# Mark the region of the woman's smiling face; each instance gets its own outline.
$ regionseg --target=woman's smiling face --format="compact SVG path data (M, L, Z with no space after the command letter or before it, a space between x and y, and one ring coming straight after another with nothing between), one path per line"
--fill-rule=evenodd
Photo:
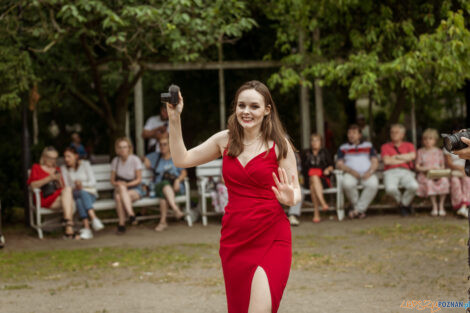
M244 129L252 129L256 127L260 127L263 120L264 116L268 115L270 111L270 106L266 106L264 97L258 92L254 89L248 89L241 92L238 97L236 107L236 114L238 122Z

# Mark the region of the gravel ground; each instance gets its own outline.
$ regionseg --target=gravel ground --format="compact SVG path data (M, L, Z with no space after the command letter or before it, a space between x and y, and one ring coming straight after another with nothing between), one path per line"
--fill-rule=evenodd
M293 242L293 264L279 312L304 313L319 312L406 312L419 310L401 307L403 301L420 300L445 301L467 301L468 271L466 241L468 237L467 221L453 217L434 218L421 214L404 219L396 215L371 215L367 219L341 222L326 218L319 224L311 224L311 216L302 218L300 226L292 228ZM121 249L157 249L176 246L183 257L187 254L190 261L155 267L138 266L130 268L116 263L109 263L109 269L92 269L75 272L62 271L49 275L8 277L0 261L0 312L10 313L73 312L101 313L140 312L226 312L224 283L218 253L218 242L220 234L220 222L214 218L206 228L197 222L191 229L182 223L172 224L164 233L155 233L151 222L129 229L125 236L116 236L111 225L88 241L65 241L53 235L46 235L45 240L38 240L30 230L6 230L7 246L0 254L6 258L23 253L53 253L59 251L102 248ZM44 265L25 261L14 270L33 270ZM464 312L464 308L454 309L442 308L439 312ZM432 312L431 308L422 308L424 312Z

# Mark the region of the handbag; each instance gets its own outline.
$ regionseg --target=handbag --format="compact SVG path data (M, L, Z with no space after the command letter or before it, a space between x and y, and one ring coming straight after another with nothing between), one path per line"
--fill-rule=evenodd
M46 198L50 196L55 193L55 191L60 188L57 188L57 186L56 181L51 181L41 187L42 196L45 198Z
M451 174L451 169L432 169L434 170L429 170L426 175L427 178L430 179L437 179L445 177L449 177Z

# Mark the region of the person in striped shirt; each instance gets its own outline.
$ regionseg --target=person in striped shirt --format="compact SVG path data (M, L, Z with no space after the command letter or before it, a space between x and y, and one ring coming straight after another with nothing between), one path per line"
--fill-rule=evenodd
M352 206L352 210L349 211L349 216L351 219L356 218L365 218L367 209L370 204L376 195L378 190L378 179L375 173L378 166L378 160L376 152L371 142L367 141L362 141L362 135L360 127L356 123L349 126L347 134L348 142L341 145L337 154L337 168L344 171L342 182L342 187L346 195ZM364 187L360 195L357 187L360 183Z

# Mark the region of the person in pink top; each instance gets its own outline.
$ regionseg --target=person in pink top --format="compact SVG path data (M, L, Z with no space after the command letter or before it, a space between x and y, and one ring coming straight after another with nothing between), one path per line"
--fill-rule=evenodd
M430 197L432 204L431 216L445 216L446 214L444 207L444 203L446 196L449 193L450 185L448 177L443 177L436 179L427 178L428 171L435 169L445 169L445 161L443 151L435 146L439 136L437 130L433 129L426 129L423 133L422 137L423 147L417 150L416 168L419 173L418 178L419 188L416 194L421 197ZM439 195L439 206L438 206L436 196Z
M418 189L419 185L415 178L415 174L412 170L414 166L413 163L416 157L415 147L412 143L404 141L405 133L405 127L400 124L391 125L390 134L391 141L382 145L381 150L381 155L384 165L384 184L386 193L394 198L398 205L402 216L406 216L411 213L411 209L410 205ZM398 187L403 187L405 190L402 194Z

